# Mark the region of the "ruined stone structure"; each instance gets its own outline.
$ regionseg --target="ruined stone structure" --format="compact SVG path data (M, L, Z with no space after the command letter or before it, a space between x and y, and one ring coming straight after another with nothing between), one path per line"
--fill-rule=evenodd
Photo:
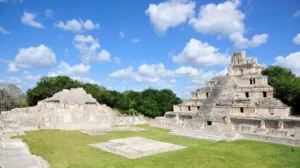
M250 139L295 145L300 145L300 118L290 116L290 107L288 107L279 100L273 98L274 90L268 83L267 77L261 74L263 67L257 63L257 58L246 58L244 51L233 53L231 60L231 64L228 69L228 75L221 77L215 77L205 83L205 86L192 92L192 98L178 105L173 105L173 112L166 112L164 117L155 118L161 123L160 126L174 128L169 134L210 140L233 139Z
M134 116L121 116L116 113L109 107L103 104L99 104L91 95L86 93L82 88L76 88L78 89L64 90L53 95L54 96L41 101L34 107L12 109L11 111L2 111L0 117L0 136L2 131L4 135L16 134L20 134L24 131L43 129L56 129L71 130L92 129L107 128L112 125L129 124L142 124L147 121L142 117Z
M78 130L84 133L92 135L99 135L111 131L120 131L124 130L131 131L140 131L145 130L133 126L129 127L128 126L122 127L110 127L113 125L124 125L143 124L147 122L143 116L124 116L116 114L110 107L98 103L91 95L86 93L82 88L76 88L78 89L64 90L55 94L50 98L41 101L34 107L12 109L11 111L3 111L0 115L0 168L12 168L10 167L18 168L50 168L50 165L43 158L31 154L26 144L18 139L10 139L11 136L21 135L25 134L24 131L43 129L53 129L74 130Z

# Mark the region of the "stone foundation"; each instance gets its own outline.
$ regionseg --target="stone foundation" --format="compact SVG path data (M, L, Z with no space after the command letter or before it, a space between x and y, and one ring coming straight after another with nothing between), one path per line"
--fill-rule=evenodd
M127 138L111 140L102 143L90 144L89 145L114 154L120 155L127 158L132 159L134 159L147 156L165 152L173 151L186 148L185 146L177 145L164 142L157 141L140 137L130 137L132 138Z

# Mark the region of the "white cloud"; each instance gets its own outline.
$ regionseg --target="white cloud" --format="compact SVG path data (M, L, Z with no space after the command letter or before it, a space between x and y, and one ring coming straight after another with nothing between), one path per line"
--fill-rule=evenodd
M8 71L11 72L17 72L19 70L14 63L9 63L8 66Z
M83 74L88 72L90 69L91 68L90 65L79 64L71 66L67 63L63 61L61 61L57 68L56 72L54 73L49 73L51 74L50 76L64 75L71 76L75 76Z
M118 57L114 57L114 60L116 64L120 65L121 63L121 59Z
M15 3L17 2L22 3L24 1L22 0L11 0L14 4ZM0 0L0 3L8 3L6 2L11 1L9 0Z
M135 38L133 39L132 40L133 43L137 43L141 40Z
M48 76L52 77L59 76L68 76L73 79L76 80L86 83L96 84L100 85L100 82L89 77L83 75L87 74L91 68L91 66L89 65L82 64L82 63L71 66L67 62L61 61L59 65L57 67L55 72L52 72L48 73Z
M54 14L53 10L49 9L46 9L45 13L46 17L51 18L53 18L53 14Z
M226 2L218 4L213 4L213 3L201 6L198 16L198 18L192 18L189 23L191 24L196 31L206 34L210 34L219 33L222 35L227 36L229 35L237 32L244 33L244 25L243 20L245 16L242 12L237 9L239 2L240 1L226 1Z
M56 57L53 51L45 45L41 44L40 46L35 47L21 48L20 47L19 52L16 56L14 61L9 64L9 71L17 71L19 67L20 68L48 68L56 64Z
M68 48L65 48L64 50L64 54L67 58L69 56L69 52Z
M253 36L251 41L244 37L244 35L246 32L245 26L243 21L245 16L238 8L240 1L238 0L229 1L231 0L218 4L212 4L214 3L204 5L200 7L200 10L197 18L195 17L189 20L189 24L198 32L205 34L218 34L219 37L229 37L229 39L235 43L235 47L239 48L256 47L262 44L267 42L268 34L258 34Z
M87 77L73 76L71 76L71 78L82 82L85 83L87 83L100 85L102 84L98 81L94 79Z
M294 15L294 19L295 18L300 16L300 10L298 10L294 13L293 17Z
M11 83L17 84L21 83L21 80L17 77L12 76L8 78L8 82Z
M85 22L81 20L71 19L73 20L68 20L64 23L63 21L59 21L55 26L65 30L67 30L75 32L80 32L84 30L91 30L99 28L101 26L97 23L94 23L90 20L86 20Z
M300 76L300 52L294 52L296 53L291 53L287 56L286 57L282 56L279 56L275 58L276 62L275 61L275 65L279 65L290 69L296 74L299 76Z
M182 52L178 55L177 56L173 56L173 61L177 63L191 65L195 67L206 67L216 65L220 65L227 64L229 61L229 57L227 54L221 53L217 50L219 49L212 46L207 43L202 43L201 41L194 39L190 39L190 40L186 45Z
M30 81L37 81L42 77L39 75L33 75L29 72L28 71L24 71L21 75L21 79L23 80Z
M298 45L300 45L300 33L299 33L293 38L293 42ZM300 12L300 11L299 10L299 12ZM300 15L300 14L299 13L299 15Z
M177 83L176 79L171 79L169 82L172 84L176 84Z
M169 28L174 27L186 22L188 18L192 17L194 14L195 3L188 0L168 0L168 1L157 4L150 4L148 8L145 12L146 15L150 17L150 21L153 25L157 33L162 33L169 29Z
M120 37L123 38L124 38L125 35L124 32L121 31L120 33Z
M99 48L100 48L100 45L97 39L94 39L92 36L88 35L87 36L81 35L76 35L73 40L74 45L80 52L80 56L83 62L83 63L98 62L107 62L111 61L111 57L110 53L106 50L102 50L99 52L95 51Z
M0 27L0 33L3 33L1 34L6 35L10 34L10 32L1 26Z
M44 27L40 22L36 21L35 22L35 17L36 19L37 15L36 13L32 13L24 11L23 15L21 19L21 21L23 24L38 28L44 28Z
M164 65L165 64L159 63L157 64L143 64L138 67L137 71L134 71L133 66L129 66L128 68L122 69L109 74L109 77L114 78L130 78L137 82L150 83L154 83L162 81L161 77L162 78L177 77L181 77L188 76L193 77L200 76L204 73L203 70L199 70L191 67L187 67L183 66L177 69L173 70L167 70ZM174 83L174 79L172 82Z
M229 39L234 42L235 47L240 48L246 48L250 46L252 47L256 47L262 44L266 43L269 36L268 34L258 34L253 36L251 40L246 39L242 34L238 33L235 33L231 35L230 34Z

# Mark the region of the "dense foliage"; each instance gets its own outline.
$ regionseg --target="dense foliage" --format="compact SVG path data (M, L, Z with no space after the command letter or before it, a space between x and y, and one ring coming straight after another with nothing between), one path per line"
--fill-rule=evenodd
M275 89L275 97L279 99L286 104L292 107L293 107L293 113L296 114L300 114L300 103L299 105L300 99L300 78L291 72L291 70L278 66L271 66L267 68L262 72L262 74L268 76L269 85L273 86Z
M22 107L27 106L27 103L26 98L24 94L21 94L21 91L16 85L8 83L1 82L0 85L0 111L7 111L17 107Z
M73 80L71 78L64 76L58 76L56 77L44 77L40 79L40 80L34 88L28 90L27 93L27 100L30 106L36 105L38 101L39 101L52 96L56 93L63 90L63 89L67 89L81 87L81 83L79 81Z
M131 91L133 90L126 91L122 93L115 91L106 90L104 87L94 84L90 84L88 83L84 84L80 82L64 76L58 76L56 77L44 77L37 83L36 87L32 88L27 91L27 100L30 105L36 105L38 101L45 99L62 90L67 89L80 87L84 88L86 92L90 94L101 104L105 104L120 111L121 113L126 114L142 114L146 116L152 117L161 116L166 112L172 110L172 104L178 104L182 101L169 89L157 90L149 88L141 92Z

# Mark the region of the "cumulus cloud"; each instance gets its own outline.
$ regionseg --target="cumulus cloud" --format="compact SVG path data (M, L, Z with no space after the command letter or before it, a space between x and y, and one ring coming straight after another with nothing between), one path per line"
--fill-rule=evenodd
M294 18L296 18L300 16L300 10L298 10L294 13L293 17L294 15Z
M296 45L300 45L300 33L298 33L293 39L293 41Z
M141 40L135 38L133 39L132 40L133 43L137 43Z
M243 20L245 16L242 12L237 9L239 2L237 1L226 1L226 2L218 4L213 4L213 3L201 6L198 16L198 18L195 17L191 19L189 23L191 24L196 31L206 34L210 34L219 33L226 36L237 32L243 33L245 31L244 29L244 25Z
M10 32L1 26L0 27L0 33L4 35L6 35L10 34Z
M85 22L81 20L71 19L73 20L68 20L64 23L63 21L59 21L55 26L62 29L75 32L80 32L84 30L91 30L99 28L101 26L97 23L94 23L90 20L86 20Z
M150 83L156 83L164 80L160 79L162 78L179 77L183 77L187 76L191 77L195 77L203 75L205 72L202 70L197 69L192 67L187 67L183 66L174 70L169 70L165 68L164 64L160 63L156 64L143 64L138 67L137 71L134 71L134 69L132 65L127 68L116 71L109 74L109 77L114 78L130 78L137 82ZM172 80L171 83L177 83Z
M53 18L54 13L53 10L49 9L46 9L45 13L46 17L51 18Z
M124 32L121 31L120 33L120 37L123 38L124 38L125 35Z
M83 76L88 73L92 66L83 64L82 63L74 65L69 65L67 62L61 61L59 65L57 67L55 72L52 72L48 73L48 76L52 77L59 76L68 76L73 79L76 80L86 83L96 84L100 85L100 82L96 80L86 76Z
M18 2L21 3L24 1L22 0L0 0L0 3L6 3L10 1L12 1L14 3Z
M240 1L238 0L232 1L226 1L222 3L218 4L208 4L201 6L199 12L198 17L194 17L190 19L189 24L198 32L205 34L217 34L221 37L230 37L228 38L235 43L235 47L239 48L256 47L262 44L267 42L268 34L258 34L253 36L251 40L244 37L246 31L245 26L243 21L245 16L238 8Z
M114 62L119 65L121 64L121 59L118 57L114 57Z
M76 76L81 75L87 73L90 69L91 68L90 65L79 64L71 66L67 63L63 61L61 61L57 68L56 72L51 72L47 75L52 76L64 75L67 76Z
M41 75L34 75L27 71L24 71L21 75L21 79L27 81L35 81L35 82L39 80L41 77Z
M150 4L148 8L145 12L146 15L150 17L150 21L153 25L157 33L162 33L168 30L169 28L174 27L186 22L188 18L192 17L194 14L195 3L191 1L187 0L168 0L168 1L157 4Z
M35 20L37 16L37 14L36 13L32 13L24 11L23 15L21 19L21 21L23 24L38 28L44 28L44 27L40 22L36 21Z
M192 65L192 66L200 68L205 67L216 65L220 65L227 64L229 61L229 57L227 54L221 53L217 50L219 49L212 46L207 43L203 43L200 41L196 39L190 39L190 40L186 45L182 52L178 55L177 56L173 56L173 62L184 64Z
M249 40L242 35L243 34L237 33L235 33L231 35L230 34L229 38L232 42L233 41L236 48L246 48L250 46L252 47L256 47L262 44L266 43L269 36L268 34L258 34L253 36L251 40Z
M80 52L80 58L81 58L83 63L98 62L107 62L111 61L111 57L110 53L106 50L102 50L99 52L95 51L99 48L100 48L100 45L97 39L95 39L90 35L85 35L87 36L81 35L76 35L73 40L74 45Z
M36 47L20 48L18 53L15 58L13 62L9 63L9 71L14 72L14 71L18 71L18 68L47 68L51 67L56 64L56 57L53 51L45 45L41 44L41 45Z
M278 65L291 69L296 75L300 76L300 52L294 52L296 53L291 53L287 56L286 57L282 56L279 56L275 58L276 62L273 64Z

